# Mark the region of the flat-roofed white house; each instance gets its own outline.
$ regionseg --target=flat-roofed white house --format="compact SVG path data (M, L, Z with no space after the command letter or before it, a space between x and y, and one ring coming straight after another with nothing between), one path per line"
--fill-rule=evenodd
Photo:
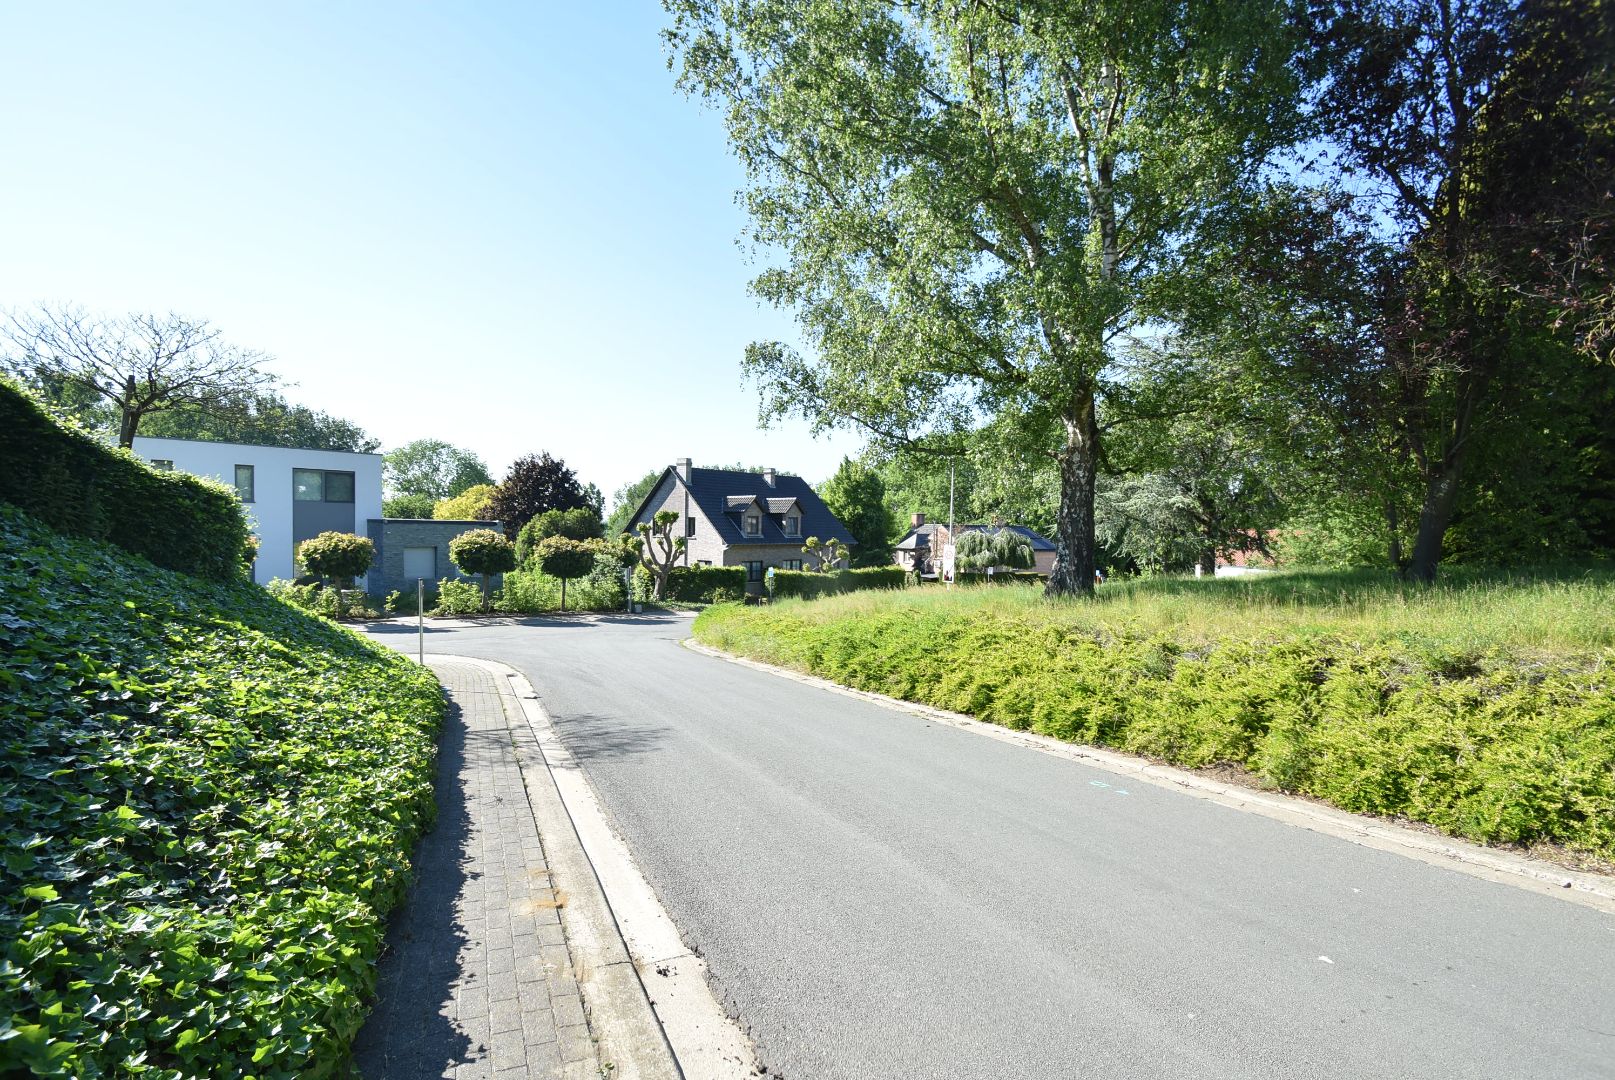
M327 530L365 535L369 521L382 518L382 458L380 454L276 447L195 440L136 436L133 442L133 453L160 468L170 468L215 479L235 488L245 505L251 530L259 539L258 557L253 568L254 581L295 577L294 552L296 545Z

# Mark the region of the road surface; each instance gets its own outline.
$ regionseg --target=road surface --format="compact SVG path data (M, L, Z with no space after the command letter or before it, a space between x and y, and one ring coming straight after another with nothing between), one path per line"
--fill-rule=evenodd
M685 650L688 618L646 616L597 621L537 619L429 632L427 649L506 661L527 675L688 944L707 959L721 1001L747 1028L770 1075L792 1080L959 1078L1615 1077L1615 916L1368 848L1153 786L1128 787L1114 774ZM393 624L377 637L413 652L415 634Z

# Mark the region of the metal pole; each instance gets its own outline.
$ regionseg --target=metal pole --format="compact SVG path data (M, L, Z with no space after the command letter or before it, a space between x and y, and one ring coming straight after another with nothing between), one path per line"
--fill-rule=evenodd
M417 577L417 620L418 642L418 662L424 666L424 580Z
M950 490L948 536L948 546L954 546L954 526L955 466L954 459L950 457L949 461L950 467ZM951 562L947 567L947 587L951 589L955 576L955 567Z

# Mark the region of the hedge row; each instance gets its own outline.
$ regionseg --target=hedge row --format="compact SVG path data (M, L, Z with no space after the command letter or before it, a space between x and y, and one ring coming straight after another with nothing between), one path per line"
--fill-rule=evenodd
M827 573L773 569L768 570L768 587L773 599L795 598L811 599L821 596L867 589L899 589L908 585L910 576L903 568L894 565L850 570L839 570Z
M1471 654L1409 640L1353 640L1329 634L1295 634L1185 641L1170 634L1131 634L1118 627L1076 625L982 606L967 619L903 604L872 612L867 604L844 612L815 606L710 609L695 622L694 636L712 646L819 675L850 686L974 715L981 719L1074 742L1108 746L1189 767L1233 762L1283 790L1316 796L1349 811L1412 818L1475 841L1508 843L1553 842L1615 858L1615 649L1552 661L1499 651Z
M247 582L212 582L163 570L104 545L59 536L9 507L0 510L0 792L0 1075L294 1078L344 1074L350 1041L363 1022L388 913L405 891L412 844L432 820L435 743L445 704L431 673L324 620L304 615Z
M166 568L217 579L230 579L242 576L248 532L242 508L234 492L220 484L178 472L156 470L125 450L110 448L89 433L68 428L49 416L32 397L8 380L0 380L0 501L20 508L60 533L105 541Z
M745 594L747 581L745 567L696 565L687 567L676 567L669 573L666 599L689 603L705 603L724 597L738 600Z

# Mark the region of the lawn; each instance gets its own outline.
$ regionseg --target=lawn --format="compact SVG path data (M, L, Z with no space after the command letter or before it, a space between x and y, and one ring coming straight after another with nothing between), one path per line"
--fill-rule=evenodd
M1372 573L1287 573L1240 579L1157 579L1105 584L1093 600L1046 601L1038 589L1019 586L863 592L756 608L716 607L696 620L694 635L707 644L845 683L1075 742L1106 746L1189 767L1235 765L1263 785L1320 798L1350 810L1412 819L1479 841L1507 844L1549 844L1607 859L1615 853L1615 572L1600 568L1564 568L1532 575L1455 574L1431 590Z

